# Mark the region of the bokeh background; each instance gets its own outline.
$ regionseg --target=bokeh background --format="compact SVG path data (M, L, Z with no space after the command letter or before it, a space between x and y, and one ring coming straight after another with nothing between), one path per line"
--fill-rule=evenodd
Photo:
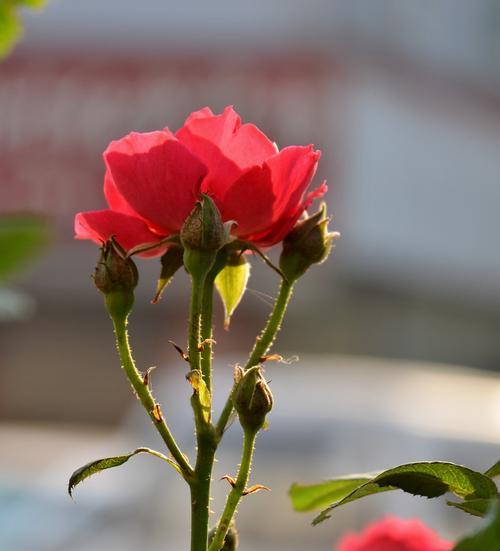
M74 212L104 207L102 152L110 141L130 132L179 127L190 112L208 104L215 112L232 103L245 120L254 122L280 145L314 143L323 153L316 181L329 180L328 204L342 238L327 264L311 270L299 284L284 328L274 349L291 362L268 366L277 404L257 452L253 477L274 490L246 498L240 507L241 551L331 549L339 534L390 512L422 518L447 537L455 537L476 523L459 512L412 497L389 494L346 507L327 523L311 529L310 516L293 513L285 492L293 480L310 482L347 472L373 470L416 459L447 459L484 469L498 459L500 438L500 1L496 0L389 1L271 0L266 2L194 1L50 0L43 12L23 14L26 36L0 67L0 213L34 213L49 220L51 239L44 251L2 291L0 333L0 550L13 551L187 549L188 494L175 476L146 456L88 482L77 491L76 505L65 494L65 482L73 469L94 458L126 452L139 445L161 446L132 397L115 355L111 326L90 277L98 253L94 244L73 241ZM185 343L188 279L179 272L159 305L150 305L159 271L158 261L140 262L141 280L130 330L139 367L155 366L153 386L182 443L193 450L184 367L167 340ZM234 362L242 362L269 311L278 283L276 275L254 258L250 286L227 334L222 329L222 309L216 310L217 374L221 388L229 388ZM241 435L234 425L220 453L219 475L235 471ZM214 511L220 510L226 486L215 481Z

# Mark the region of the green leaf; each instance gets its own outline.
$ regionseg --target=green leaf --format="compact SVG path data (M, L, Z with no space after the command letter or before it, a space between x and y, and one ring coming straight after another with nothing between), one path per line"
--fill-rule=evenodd
M157 451L145 447L141 447L126 455L105 458L92 461L76 470L71 476L68 485L68 492L71 497L74 489L77 485L89 477L102 471L111 468L119 466L125 463L132 457L140 453L147 453L163 460L170 464L173 467L182 475L182 473L176 462Z
M403 465L384 471L358 487L341 499L334 502L312 521L315 525L330 517L329 513L335 508L363 497L389 490L399 489L412 494L431 498L438 497L448 492L452 492L457 496L464 499L485 498L491 498L497 495L497 489L495 484L489 477L465 467L451 463L443 462L421 462Z
M151 302L155 304L159 301L165 288L170 282L177 271L183 264L183 252L182 247L172 246L165 252L161 258L161 265L162 267L160 277L157 283L157 287L155 296Z
M47 2L45 1L47 0L16 0L17 4L20 6L27 7L35 9L39 9L45 6Z
M483 498L474 499L467 500L460 502L446 501L449 506L455 507L474 516L483 517L485 516L488 510L496 499L496 498L489 499Z
M242 254L232 254L227 264L216 277L215 281L215 285L224 305L225 315L224 327L228 330L231 317L239 303L246 289L250 271L250 266Z
M37 253L47 244L49 231L46 221L40 218L24 216L5 216L0 219L0 283L14 272L22 267Z
M485 525L473 534L466 537L459 541L453 549L453 551L500 551L500 504L498 500L495 500L488 514L487 520Z
M372 477L363 476L361 477L354 475L336 479L312 485L301 485L296 483L291 486L289 493L293 506L296 511L303 512L318 510L328 506L333 502L341 500L354 490L363 484L371 480Z
M495 477L500 476L500 461L496 463L490 468L485 472L485 475L491 478Z
M208 423L211 417L211 395L205 382L201 371L197 370L192 370L187 374L187 378L191 385L194 391L198 396L199 402L201 406L204 420Z
M22 31L21 21L13 5L9 2L0 2L0 58L9 53L14 44L21 35Z

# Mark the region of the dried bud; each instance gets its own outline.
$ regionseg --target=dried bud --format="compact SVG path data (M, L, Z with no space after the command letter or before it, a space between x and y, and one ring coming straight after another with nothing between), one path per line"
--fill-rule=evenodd
M327 226L330 219L326 215L326 204L323 203L318 212L302 221L298 223L283 241L283 248L280 259L280 269L289 281L294 281L303 275L312 264L318 264L326 260L331 250L334 240L341 235L337 232L328 232Z
M231 524L226 535L223 546L220 551L236 551L238 548L239 540L239 536L234 524ZM216 528L213 528L210 532L208 538L208 543L210 544L214 537L216 532Z
M273 404L273 397L270 389L262 375L261 368L257 366L249 369L245 372L235 371L235 379L236 385L232 397L233 404L238 415L243 429L256 431L260 429L264 426L267 414L271 411Z
M184 265L190 274L200 277L205 277L212 266L215 260L217 253L224 245L227 241L226 236L226 230L223 223L218 209L212 199L206 195L202 195L202 199L197 203L183 224L180 235L182 244L184 248Z
M94 272L93 279L96 286L105 296L105 301L108 311L112 317L126 317L130 312L133 306L134 300L134 290L138 282L138 273L136 265L131 258L127 257L125 252L112 237L101 247L101 255Z

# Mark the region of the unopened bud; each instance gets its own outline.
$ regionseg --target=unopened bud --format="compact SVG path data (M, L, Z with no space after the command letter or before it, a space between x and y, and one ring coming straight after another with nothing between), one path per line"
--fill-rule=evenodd
M190 274L200 277L205 277L212 266L215 260L217 253L224 245L227 241L226 236L226 231L218 209L212 199L208 195L203 195L201 200L197 202L195 206L183 224L180 234L181 241L184 248L184 265Z
M233 404L238 415L242 426L244 430L252 430L256 431L260 429L264 426L267 414L271 411L273 404L273 397L269 387L262 375L261 368L257 366L249 369L243 373L240 371L235 372L236 378L236 385L232 397Z
M134 290L138 282L138 273L136 265L131 258L127 257L125 252L112 237L102 246L101 255L94 272L93 279L96 286L105 296L105 302L108 311L112 317L126 317L130 312L134 303Z
M239 536L234 524L231 524L225 537L224 544L220 551L236 551L238 548L239 540ZM215 536L216 528L213 528L210 532L208 538L208 543L210 544Z
M326 215L326 204L324 202L318 212L302 221L298 223L283 241L283 248L280 259L280 269L289 281L294 281L303 275L312 264L320 264L327 258L331 250L334 240L341 235L337 232L328 232L328 223L330 220Z

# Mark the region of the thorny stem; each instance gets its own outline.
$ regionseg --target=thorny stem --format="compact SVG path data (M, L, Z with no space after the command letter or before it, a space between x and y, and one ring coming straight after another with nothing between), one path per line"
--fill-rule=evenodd
M258 431L254 431L244 430L244 437L241 461L236 481L227 497L226 503L220 519L213 539L207 551L220 551L224 545L224 541L239 502L246 488L250 472L255 440Z
M164 418L159 405L155 400L149 388L148 383L137 369L133 359L128 337L126 317L112 317L115 334L117 347L124 371L138 398L146 410L154 425L164 441L168 449L179 466L184 477L187 481L193 475L193 469L177 444Z
M260 363L263 357L272 345L279 330L290 299L293 291L294 282L289 282L283 279L280 286L279 293L277 297L272 311L264 329L256 341L248 359L245 365L246 370ZM226 402L216 426L216 435L219 440L221 439L230 417L233 409L231 393Z
M204 413L200 398L199 393L195 388L191 401L195 417L197 448L197 458L193 476L190 481L191 499L191 551L206 551L208 539L210 491L211 478L216 448L216 443L209 413ZM204 299L205 284L206 278L200 278L192 277L192 290L189 325L189 358L191 369L201 371L205 385L210 381L211 359L211 351L204 350L204 358L207 351L209 358L202 361L200 342L202 325L211 334L211 316L207 309L211 311L211 300L208 304ZM213 281L208 287L212 289Z

